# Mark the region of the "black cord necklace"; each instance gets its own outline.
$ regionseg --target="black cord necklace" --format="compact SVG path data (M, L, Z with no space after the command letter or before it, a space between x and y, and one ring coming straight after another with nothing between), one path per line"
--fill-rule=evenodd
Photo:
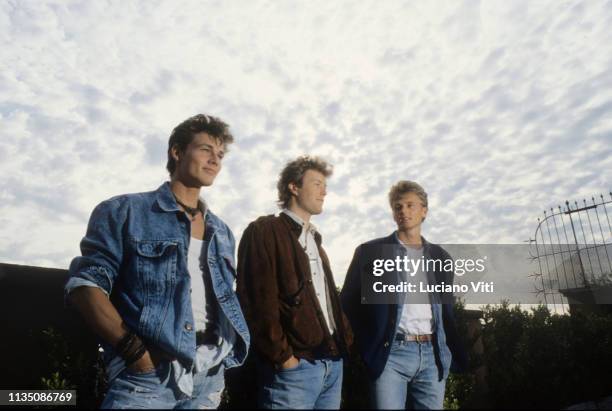
M181 202L176 196L174 196L177 203L182 207L183 207L184 211L191 216L191 221L194 221L197 216L197 214L201 211L199 207L199 199L198 202L198 206L194 207L190 207Z

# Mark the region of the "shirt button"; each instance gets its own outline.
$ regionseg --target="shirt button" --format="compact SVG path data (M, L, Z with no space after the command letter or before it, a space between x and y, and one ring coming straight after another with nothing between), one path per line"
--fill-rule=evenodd
M185 325L185 329L188 331L192 331L193 329L192 325L190 323L186 323Z

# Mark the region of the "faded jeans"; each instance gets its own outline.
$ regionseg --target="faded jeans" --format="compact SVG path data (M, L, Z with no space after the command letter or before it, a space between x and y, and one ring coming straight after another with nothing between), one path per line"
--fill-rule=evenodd
M446 379L439 380L438 368L436 365L432 342L418 342L414 341L408 342L395 340L392 345L388 360L382 373L377 379L373 381L371 389L372 407L376 409L443 409Z
M296 367L284 370L275 370L270 363L258 360L258 376L259 382L258 407L266 409L340 409L343 369L343 359L324 359L311 361L304 359L300 359Z
M180 391L171 376L172 368L169 362L163 362L154 371L142 373L134 373L125 368L111 383L101 408L106 409L138 408L143 409L216 409L219 405L224 387L224 366L219 366L216 372L211 375L207 375L207 370L194 375L194 389L191 397L187 396Z

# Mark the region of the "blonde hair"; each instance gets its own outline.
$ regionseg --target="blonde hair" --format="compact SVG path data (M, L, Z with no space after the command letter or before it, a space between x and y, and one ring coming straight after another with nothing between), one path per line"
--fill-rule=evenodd
M418 196L422 203L423 207L428 207L428 196L422 186L415 182L407 180L401 180L392 186L389 192L388 197L390 206L393 207L393 203L399 199L403 195L409 193L414 193Z

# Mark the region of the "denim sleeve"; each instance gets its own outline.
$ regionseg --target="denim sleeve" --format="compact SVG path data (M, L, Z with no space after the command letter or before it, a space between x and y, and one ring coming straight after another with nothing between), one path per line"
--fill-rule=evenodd
M126 208L121 203L119 199L112 199L99 204L92 213L88 225L86 234L80 245L82 255L73 259L69 269L69 279L65 287L65 296L80 284L85 285L91 283L99 287L108 295L111 291L115 280L122 264L124 243L123 230L126 219ZM83 279L85 283L80 282Z
M450 368L451 372L456 373L463 373L467 371L469 362L469 356L461 337L458 331L456 321L454 314L454 307L456 299L453 294L450 299L441 304L443 325L447 345L452 354L452 358ZM454 271L451 269L443 271L444 276L443 281L447 284L453 284L454 280ZM440 248L442 261L450 259L454 261L452 256L445 249Z
M70 277L66 284L64 288L65 298L74 290L77 288L85 286L86 287L90 287L99 288L108 295L105 290L95 283L91 281L82 278L74 277Z

